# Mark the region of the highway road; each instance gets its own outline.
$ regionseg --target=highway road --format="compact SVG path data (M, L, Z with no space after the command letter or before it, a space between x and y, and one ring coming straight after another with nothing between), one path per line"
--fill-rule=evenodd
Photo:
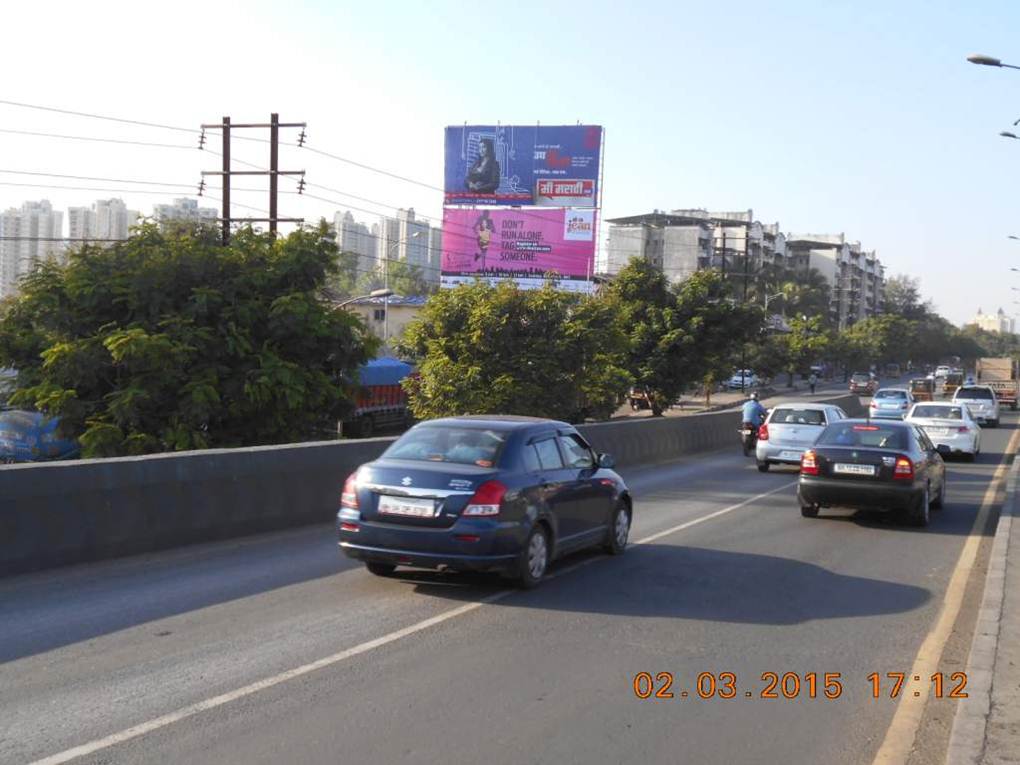
M0 580L0 762L377 763L774 763L941 762L955 700L929 698L928 670L950 673L962 670L971 635L997 475L1018 424L1011 413L1000 429L987 431L977 464L951 463L948 504L925 530L902 526L879 516L839 512L804 520L794 500L795 470L760 473L733 449L625 473L636 500L633 544L621 558L588 553L561 561L538 590L516 592L497 577L413 573L382 580L338 555L330 527L317 527ZM633 681L640 672L672 674L674 699L638 699ZM802 688L790 698L762 698L770 674L797 673ZM823 694L824 673L838 673L843 693L833 700ZM890 699L890 671L908 675L899 698ZM873 698L869 674L882 673L881 698ZM808 698L807 673L818 674L817 698ZM702 692L716 681L714 697L699 697L697 679L702 674Z

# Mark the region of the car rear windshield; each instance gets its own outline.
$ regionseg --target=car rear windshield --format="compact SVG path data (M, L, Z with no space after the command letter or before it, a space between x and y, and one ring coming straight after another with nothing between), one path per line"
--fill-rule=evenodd
M442 462L493 467L498 461L508 435L506 431L458 426L429 426L415 428L402 435L384 454L384 458L417 461Z
M960 388L955 396L960 399L983 400L990 400L994 397L992 393L988 388Z
M962 407L950 406L926 405L919 405L914 410L912 416L916 418L935 418L940 419L963 420L963 415Z
M855 374L851 376L851 381L855 383L866 383L870 381L870 376L866 374Z
M770 422L775 425L792 424L821 426L825 424L825 419L824 414L821 410L786 408L778 408L773 413Z
M838 446L884 448L900 450L908 449L907 434L907 429L901 426L887 425L875 423L867 424L855 423L838 423L829 426L821 433L816 444L820 446Z
M906 398L906 394L904 391L892 390L880 390L875 393L874 398L879 399L901 399Z

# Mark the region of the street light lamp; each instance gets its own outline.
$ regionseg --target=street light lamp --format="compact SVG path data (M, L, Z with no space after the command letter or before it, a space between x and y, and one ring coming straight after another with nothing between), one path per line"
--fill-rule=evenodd
M385 288L371 291L369 294L350 298L339 303L335 308L342 308L350 303L369 298L386 298L393 294L392 290Z
M1020 66L1003 63L1000 59L979 54L972 54L967 56L967 60L971 63L979 65L999 67L1002 68L1009 68L1020 69Z

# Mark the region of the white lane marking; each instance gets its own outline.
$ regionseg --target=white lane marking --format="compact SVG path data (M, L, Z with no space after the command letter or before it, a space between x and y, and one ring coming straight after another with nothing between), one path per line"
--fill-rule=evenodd
M914 660L909 676L927 678L937 671L943 650L953 630L962 605L966 589L982 538L982 532L1008 470L1008 457L1015 453L1020 442L1020 430L1016 430L1013 435L986 491L979 509L948 584L941 610L934 624L922 643ZM911 693L902 693L884 739L873 761L873 765L899 765L908 761L921 723L928 693L916 697Z
M211 698L186 706L175 711L102 738L72 748L35 761L29 765L60 765L128 741L239 699L373 650L504 599L520 590L509 589L500 591L473 603L466 604L331 655ZM646 537L633 543L637 545L648 544L661 538L726 514L796 485L793 481L735 504ZM565 568L547 577L553 580L602 558L593 558Z

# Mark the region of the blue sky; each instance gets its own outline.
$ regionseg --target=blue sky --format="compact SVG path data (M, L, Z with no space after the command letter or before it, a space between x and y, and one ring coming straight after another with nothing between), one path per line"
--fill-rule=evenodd
M790 232L844 233L879 253L889 272L921 276L923 292L953 321L967 320L978 307L1015 311L1012 266L1020 266L1020 243L1005 238L1020 231L1015 195L1020 143L996 136L1020 116L1020 71L972 66L964 56L977 51L1020 63L1020 4L1007 2L723 2L542 3L388 2L197 3L104 3L104 12L73 2L11 9L13 25L28 29L61 17L43 57L34 35L18 36L7 51L12 60L35 62L0 87L0 97L192 127L230 113L235 121L263 119L274 109L285 119L307 120L310 146L441 186L443 125L467 122L596 123L606 127L604 205L608 217L664 208L747 209ZM143 150L0 135L0 168L197 184L199 170L216 167L216 158L195 151ZM289 198L281 212L317 217L348 203L363 220L408 204L433 217L441 211L440 193L290 148L282 163L307 170L309 180L374 201L369 203L326 192L331 201ZM0 106L0 118L7 127L155 140L193 140L175 134ZM0 206L45 196L58 205L85 204L105 193L0 187ZM145 212L155 197L117 194ZM259 162L262 146L249 144L234 153ZM253 193L238 200L261 205L264 195Z

